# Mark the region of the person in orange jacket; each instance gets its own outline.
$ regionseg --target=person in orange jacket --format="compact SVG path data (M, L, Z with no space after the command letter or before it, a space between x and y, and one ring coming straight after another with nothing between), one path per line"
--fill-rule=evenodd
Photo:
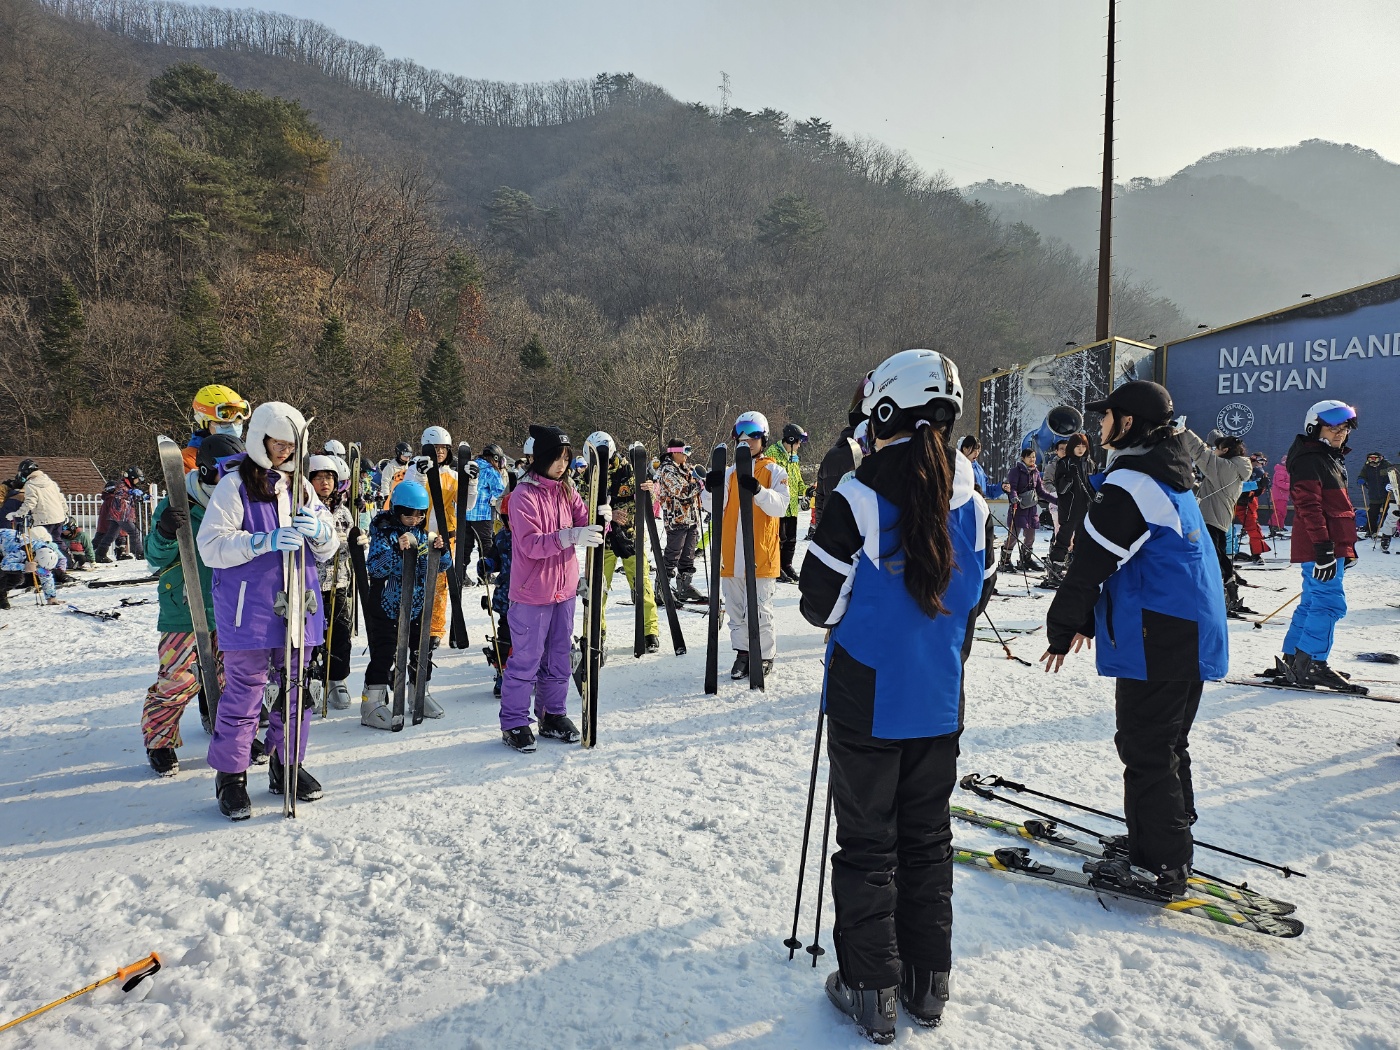
M201 388L194 397L192 405L192 432L186 448L181 451L186 473L197 469L197 451L203 440L214 434L226 434L242 440L245 426L251 415L251 406L233 388L220 384L210 384Z
M748 609L743 544L740 534L738 496L740 483L753 495L755 570L757 580L758 616L762 666L765 674L771 669L776 653L773 600L781 567L780 544L780 519L789 511L790 495L787 473L781 465L763 453L769 438L768 420L760 411L743 412L737 419L732 436L749 447L753 457L753 475L740 480L733 465L724 472L712 470L706 477L706 492L702 499L707 511L711 508L711 494L725 486L721 580L723 599L729 615L730 641L737 654L730 677L737 680L747 677L752 656L748 650L748 617L756 612Z

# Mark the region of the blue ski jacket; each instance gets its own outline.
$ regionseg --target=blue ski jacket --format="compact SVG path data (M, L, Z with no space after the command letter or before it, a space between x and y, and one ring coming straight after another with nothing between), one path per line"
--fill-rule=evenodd
M380 608L390 621L398 622L401 588L402 557L398 545L400 537L406 532L412 533L419 545L411 610L411 620L420 620L423 608L428 549L427 533L421 528L406 529L392 511L382 511L371 522L369 533L369 544L366 556L366 568L372 589L379 592ZM445 545L441 552L440 571L446 571L451 565L450 545Z

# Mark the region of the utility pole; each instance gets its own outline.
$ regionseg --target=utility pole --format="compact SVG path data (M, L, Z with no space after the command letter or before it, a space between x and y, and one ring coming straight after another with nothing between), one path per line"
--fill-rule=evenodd
M1101 194L1101 208L1096 321L1096 341L1106 340L1110 337L1111 315L1111 238L1112 216L1115 50L1116 23L1115 0L1108 0L1108 35L1104 122L1103 166Z
M731 79L728 73L721 70L721 83L719 87L721 106L720 114L723 118L729 112L731 95Z

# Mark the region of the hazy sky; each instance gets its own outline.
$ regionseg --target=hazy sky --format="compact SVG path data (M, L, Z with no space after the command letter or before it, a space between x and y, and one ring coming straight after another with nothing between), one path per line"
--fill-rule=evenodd
M387 54L467 76L511 80L539 80L627 71L661 85L681 100L718 105L721 69L732 78L732 105L755 111L769 105L800 119L820 115L846 136L868 135L907 151L926 170L944 169L959 185L993 177L1050 192L1099 181L1107 0L691 0L687 2L528 0L250 0L250 6L265 6L324 22L345 36L382 47ZM1400 160L1400 123L1394 116L1400 85L1400 0L1119 0L1116 175L1168 175L1211 151L1234 146L1279 146L1314 137L1354 143Z

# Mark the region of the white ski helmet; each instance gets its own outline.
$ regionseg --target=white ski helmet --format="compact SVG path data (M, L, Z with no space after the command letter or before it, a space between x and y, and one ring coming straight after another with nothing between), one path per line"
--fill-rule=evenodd
M1322 424L1333 426L1348 424L1353 430L1357 425L1356 421L1357 413L1353 407L1339 400L1324 400L1314 404L1308 409L1305 417L1304 434L1309 437L1317 437Z
M297 409L285 402L271 401L260 404L254 409L248 424L247 456L264 469L273 469L265 448L264 439L269 438L280 441L293 442L297 440L297 435L306 429L306 421ZM296 469L295 456L291 456L280 465L279 469L285 473L294 473Z
M36 550L34 556L35 564L40 568L47 570L52 570L58 565L60 558L59 550L50 543Z
M597 431L590 434L587 438L585 444L598 450L600 457L606 460L611 458L617 451L618 446L611 435L602 431Z
M322 471L332 472L336 477L338 482L343 482L349 479L349 471L348 464L338 456L319 454L309 457L307 472L308 477Z
M522 447L522 456L533 456L534 450L534 437L529 435L526 439Z
M328 439L323 446L323 451L330 455L341 457L346 456L346 448L344 444L338 440L334 439Z
M770 432L767 418L763 413L756 411L748 411L739 415L734 423L733 433L736 438L758 436L766 443Z
M450 433L444 428L440 426L429 426L422 433L421 442L422 446L439 445L452 446L453 442Z
M962 414L963 393L956 365L942 353L927 349L910 349L892 355L871 372L864 383L861 409L871 421L871 436L885 439L902 430L912 429L921 418L935 424L951 424Z

